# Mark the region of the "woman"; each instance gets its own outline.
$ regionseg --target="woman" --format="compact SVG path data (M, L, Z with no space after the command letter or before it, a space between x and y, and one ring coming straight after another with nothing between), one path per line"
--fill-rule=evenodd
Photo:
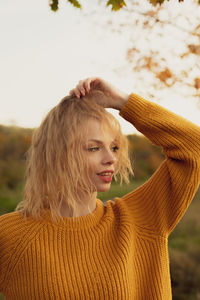
M171 290L168 251L168 237L185 212L193 198L200 182L200 128L169 111L134 94L129 95L122 93L100 78L89 78L82 81L54 108L50 112L34 135L29 157L24 199L15 212L0 216L0 289L8 300L47 299L116 299L146 300L150 299L167 300L172 299ZM130 193L113 201L107 201L106 206L96 197L98 191L107 191L110 187L112 175L128 182L128 173L132 173L130 162L128 158L127 142L122 135L117 121L103 108L113 108L119 110L121 116L131 123L155 144L161 146L166 158L154 175L143 185Z

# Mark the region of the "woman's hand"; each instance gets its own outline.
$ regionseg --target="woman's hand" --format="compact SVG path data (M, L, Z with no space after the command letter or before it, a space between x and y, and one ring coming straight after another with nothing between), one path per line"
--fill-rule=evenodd
M78 99L79 98L83 96L89 96L100 105L106 108L112 108L120 110L127 101L129 97L129 95L120 91L107 82L100 78L95 77L89 78L79 81L78 85L68 93L71 95L75 95ZM96 91L100 93L93 97L92 92Z

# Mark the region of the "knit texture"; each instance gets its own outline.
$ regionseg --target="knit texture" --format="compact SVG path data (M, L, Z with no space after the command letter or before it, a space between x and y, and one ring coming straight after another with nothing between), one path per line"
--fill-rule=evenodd
M131 123L142 133L155 144L161 146L166 157L164 161L155 173L145 184L121 198L117 198L113 201L109 200L104 207L102 200L96 199L96 208L92 214L77 217L73 223L72 218L65 218L57 224L52 221L50 211L43 211L41 219L35 220L31 217L23 219L18 211L0 216L0 291L5 295L7 300L29 300L33 299L42 300L76 299L139 300L172 300L168 251L168 236L183 216L192 200L200 182L200 127L155 104L148 101L135 94L131 94L128 101L121 110L120 115Z

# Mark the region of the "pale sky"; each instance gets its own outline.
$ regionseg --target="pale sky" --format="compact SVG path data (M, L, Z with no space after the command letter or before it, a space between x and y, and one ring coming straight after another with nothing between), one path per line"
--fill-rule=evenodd
M84 6L82 12L75 8L65 0L60 2L60 10L55 13L48 8L48 1L32 0L7 0L0 3L0 78L0 124L14 124L24 127L37 127L48 111L60 101L76 84L80 80L92 76L98 76L103 78L127 93L136 92L145 96L145 83L149 79L138 80L126 62L126 52L131 43L130 38L131 30L125 29L122 35L105 27L105 20L110 16L115 23L123 19L123 12L111 13L109 9L100 15L97 22L93 21L97 14L92 15L92 11L103 11L102 0L100 6L97 5L98 1L93 1L93 7ZM189 100L177 95L164 92L160 92L155 96L159 99L150 99L200 125L200 110L197 110L197 99ZM115 110L110 110L120 121L124 134L135 132L134 127L121 119Z

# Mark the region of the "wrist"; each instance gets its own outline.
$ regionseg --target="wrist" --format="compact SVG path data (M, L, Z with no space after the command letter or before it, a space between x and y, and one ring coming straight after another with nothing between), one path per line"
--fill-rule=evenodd
M129 98L129 95L125 93L121 93L116 104L116 108L115 106L114 108L120 111L122 108L127 102Z

